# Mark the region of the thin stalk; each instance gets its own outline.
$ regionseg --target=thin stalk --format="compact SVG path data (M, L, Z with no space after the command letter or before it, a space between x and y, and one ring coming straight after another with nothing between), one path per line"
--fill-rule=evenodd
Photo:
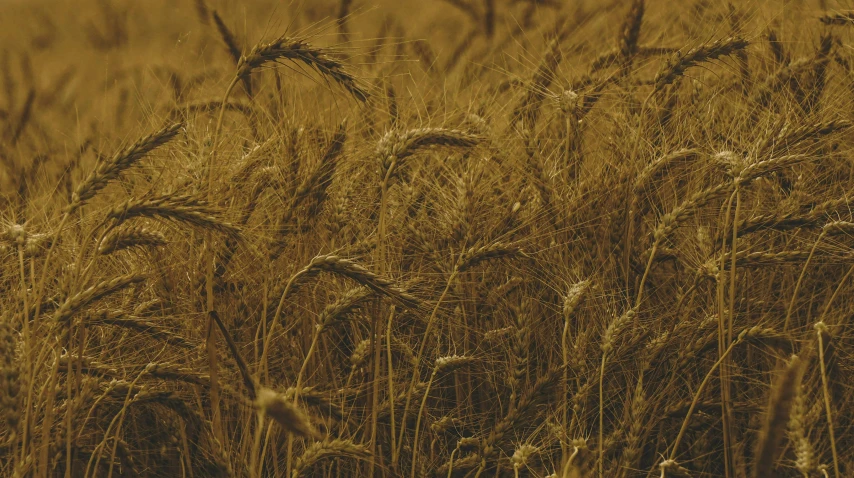
M388 386L390 401L393 401L394 393L394 381L392 351L392 326L396 308L392 304L387 325L386 341L388 376ZM395 456L397 452L396 447L395 410L392 402L390 407L391 445L392 456ZM397 463L391 462L392 467L396 469Z
M828 312L832 304L840 293L842 287L850 276L854 273L854 265L852 265L847 272L840 281L829 300L825 307L819 320L820 322L824 322Z
M719 356L722 361L720 377L721 383L721 415L723 431L725 476L729 478L731 474L730 469L731 464L730 448L732 440L729 416L729 402L730 398L728 374L729 370L724 353L730 344L732 318L727 319L726 301L723 285L723 272L720 272L717 285L718 311L718 346ZM723 231L728 230L732 203L736 195L735 190L728 199L725 211ZM722 253L720 261L720 271L725 271L726 254ZM729 246L735 251L736 244L734 243ZM735 252L731 253L735 259Z
M635 308L639 306L643 298L643 292L645 285L647 279L656 254L660 243L660 239L656 238L651 249L650 254L644 273L640 282L637 296L635 304Z
M323 331L322 327L317 327L314 334L310 345L297 377L296 384L294 391L294 402L298 399L307 366L317 347L321 335Z
M148 369L146 368L138 374L136 378L131 382L124 400L122 408L118 414L114 416L104 433L104 438L95 449L90 457L87 467L84 473L84 478L89 476L90 468L93 472L93 476L100 463L102 450L106 443L110 434L113 429L113 425L117 425L116 429L115 440L117 444L119 435L119 431L123 422L128 405L133 399L131 396L136 388L136 384L142 377L148 373ZM112 469L113 460L111 460L111 465L110 469ZM115 456L115 447L112 455ZM94 467L92 466L94 459ZM60 361L57 358L57 363Z
M787 332L796 299L808 266L819 244L827 232L826 230L823 230L812 247L808 256L801 270L801 272L796 283L794 291L787 310L787 314L784 321L783 334Z
M65 423L66 429L66 457L65 478L71 478L72 464L72 444L71 440L72 424L72 396L73 392L72 387L73 365L74 361L70 356L66 368L66 394L67 398ZM68 346L69 353L73 348L73 327L74 321L73 318L69 321ZM82 356L78 356L78 360L82 360ZM77 327L83 327L82 323ZM78 365L78 369L82 368Z
M263 474L263 469L266 458L266 454L274 431L274 427L271 421L267 429L262 446L258 463L258 478L261 478ZM275 473L274 476L280 476L278 472L278 465L276 457L276 452L277 448L273 446L274 452L274 469ZM291 462L292 457L288 455L287 470L287 476L290 476ZM292 445L293 433L288 433L288 440Z
M214 323L211 317L211 313L215 312L214 305L213 285L214 265L213 252L211 248L209 260L207 262L206 296L207 308L207 333L205 345L207 353L210 379L210 392L212 423L214 436L224 444L219 399L218 372L218 359L216 347L216 336ZM206 239L211 241L211 233L208 232Z
M722 356L715 363L706 375L695 393L691 404L674 443L668 460L675 460L680 442L688 428L688 425L701 395L704 389L710 380L711 376L715 371L729 355L736 345L742 341L741 335L737 340L730 344Z
M38 463L44 466L44 477L48 477L50 465L48 461L50 440L52 432L54 417L54 401L56 397L56 387L58 379L59 359L61 346L59 337L54 342L53 348L55 357L54 364L51 368L51 374L45 389L47 396L45 406L45 416L43 420L42 431L42 442L40 448L39 459Z
M34 316L34 322L39 318L41 307L41 302L40 298L43 294L47 273L49 269L51 256L60 236L69 217L69 213L67 212L63 214L63 215L46 254L44 263L34 298L36 301L36 308Z
M572 464L579 452L579 447L575 446L572 453L566 462L564 467L562 476L567 477L565 476L570 476L570 472Z
M632 201L630 200L626 202L625 220L626 218L626 232L624 240L624 257L623 257L625 273L625 288L629 291L630 281L630 263L632 240L634 231L633 222L634 212L631 207ZM629 167L634 167L641 138L641 129L643 125L644 114L653 95L654 97L655 89L645 99L641 106L638 117L637 128L631 154L629 157ZM629 188L629 194L633 194L632 188Z
M562 358L564 370L563 371L563 392L561 397L562 405L562 425L565 434L569 429L568 417L569 403L567 399L569 392L569 342L569 318L567 317L564 322L564 327L562 337ZM565 458L568 451L568 445L561 439L562 457Z
M262 435L265 422L263 412L260 410L256 413L257 421L256 429L254 435L252 449L250 456L250 476L253 478L261 478L261 466L258 462L258 458Z
M605 366L606 364L607 353L603 352L599 374L599 383L598 387L599 395L599 417L598 442L597 446L598 450L598 457L597 462L599 478L604 478L604 401L603 388Z
M451 478L453 470L454 457L456 453L460 450L460 445L458 441L457 447L451 452L449 463L447 478Z
M214 295L214 264L215 260L212 241L212 233L208 231L205 237L206 277L205 285L207 322L206 327L207 332L205 345L207 353L210 381L210 393L212 422L214 437L221 443L225 443L222 427L219 399L218 368L218 358L216 348L216 334L211 313L215 312ZM225 91L213 136L207 174L207 190L208 202L211 203L213 198L213 173L217 148L224 117L226 102L239 79L236 75Z
M25 268L24 251L23 242L17 244L21 282L21 293L23 305L23 312L22 316L23 320L22 327L25 351L25 357L29 357L32 352L32 346L30 338L30 332L28 312L29 311L28 302L27 285ZM26 453L28 437L30 408L32 397L32 387L28 386L29 393L25 405L21 457L21 463L26 457ZM28 384L32 384L33 380L32 370L33 368L29 360L24 360L24 373Z
M604 478L604 381L604 377L607 360L607 352L603 350L599 372L598 389L599 394L598 427L598 456L597 463L599 478ZM638 293L636 298L635 309L638 309L643 299L643 290L654 260L661 238L656 238L653 244L647 264L639 286Z
M276 325L277 325L282 312L285 300L289 293L295 281L299 276L298 274L292 276L287 283L278 303L276 311L268 329L263 321L259 325L259 327L263 328L266 332L260 359L256 373L260 376L261 369L267 369L267 361L268 353L270 348Z
M418 352L415 357L411 381L407 393L403 414L401 418L401 425L399 434L398 443L402 444L406 420L414 391L418 379L420 362L427 342L433 327L438 311L458 273L457 267L455 267L449 278L443 291L436 303L430 316L423 336L424 338L419 346ZM400 446L398 448L398 456L393 458L396 463L399 458Z
M421 421L432 384L438 372L438 368L434 368L425 390L417 416L412 452L412 462L410 478L415 478L417 459L419 452L419 438Z
M733 220L731 248L731 259L729 289L729 302L730 312L728 318L727 345L732 343L734 326L736 285L737 245L737 235L739 219L741 207L739 182L735 183L735 210ZM731 387L729 382L726 383L726 396L727 430L730 440L734 439L731 427L733 422L731 401L732 397ZM729 379L730 370L729 363L730 358L726 362L727 379ZM728 455L728 451L724 452Z
M838 462L838 458L832 414L826 367L824 356L824 347L822 334L827 331L826 325L822 321L815 324L819 348L820 368L822 381L823 395L827 418L829 435L831 444L835 478L839 478L840 475Z
M370 436L371 456L368 465L370 471L368 476L374 476L376 468L376 450L377 442L379 397L381 365L380 367L382 345L380 336L379 323L381 312L381 302L378 298L375 303L376 307L372 319L371 333L372 367L373 382L371 396L371 423ZM380 207L378 229L377 245L379 257L377 268L379 272L386 272L382 269L386 266L387 255L386 246L386 224L388 183L396 168L397 163L393 162L384 175L381 185ZM389 397L391 409L394 409L394 394ZM394 420L392 414L392 427L394 427ZM394 468L398 465L393 459ZM390 337L386 338L390 343Z
M371 415L370 444L371 442L371 457L369 461L370 473L368 476L374 476L377 464L376 461L377 454L378 420L381 365L381 351L382 349L380 323L381 309L381 299L377 298L375 302L377 306L372 318L371 336L372 366ZM393 397L389 397L390 401L393 408Z

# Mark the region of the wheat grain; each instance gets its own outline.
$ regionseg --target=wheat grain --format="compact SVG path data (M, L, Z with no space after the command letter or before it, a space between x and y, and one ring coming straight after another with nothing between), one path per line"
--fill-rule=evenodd
M672 84L678 77L682 76L687 69L701 63L713 60L730 55L746 48L749 44L746 40L736 37L732 37L721 40L717 40L713 42L696 47L683 54L679 53L665 63L656 75L654 81L654 91L659 92L663 90L665 86Z
M365 89L360 85L356 77L347 71L343 63L335 58L326 50L313 46L306 39L283 36L272 41L255 45L249 52L241 57L237 66L237 78L242 79L247 77L253 71L266 64L282 59L301 62L311 68L315 69L321 74L343 87L357 99L361 101L367 101L369 95Z
M307 447L303 454L296 462L292 471L292 476L295 478L301 476L303 472L322 459L329 457L346 457L365 460L369 458L370 454L365 446L356 444L349 440L335 439L320 442L316 442Z
M55 322L63 324L69 320L72 316L91 303L109 295L113 294L129 286L143 282L147 278L144 274L132 273L98 283L88 288L68 297L60 307L56 311L52 317Z
M183 126L180 122L168 126L139 140L118 153L111 158L100 162L97 166L88 176L73 192L71 202L66 208L66 213L70 214L91 199L110 182L118 178L120 174L137 163L145 155L174 138L179 132Z
M284 430L302 437L310 438L317 437L318 433L314 428L309 419L303 411L290 401L283 395L271 389L262 387L258 390L255 405L259 412L271 418Z
M108 213L108 217L114 220L116 226L137 217L160 218L186 224L203 229L216 231L234 238L240 238L239 229L231 224L217 217L217 211L211 207L204 201L190 195L166 194L149 198L138 198L130 199L121 205L114 208Z
M140 227L132 227L120 231L114 232L106 237L97 251L103 255L108 255L118 251L136 247L159 247L167 245L167 241L164 235L157 231L153 231Z

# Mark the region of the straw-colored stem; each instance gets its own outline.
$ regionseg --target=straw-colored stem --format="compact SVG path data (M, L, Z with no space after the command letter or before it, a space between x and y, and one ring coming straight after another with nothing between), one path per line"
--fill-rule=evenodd
M572 464L574 460L578 454L580 450L578 446L575 446L572 453L567 460L564 466L562 476L567 477L565 476L570 476L570 472Z
M54 401L56 397L56 388L58 380L59 360L61 346L60 339L56 338L53 342L52 348L55 356L54 364L51 368L50 376L43 391L47 394L45 405L45 412L43 422L42 440L39 451L39 464L44 467L44 476L47 476L50 466L49 462L48 464L51 433L54 419Z
M434 369L433 373L432 373L427 385L423 396L416 419L416 423L412 451L412 461L410 478L415 478L417 466L417 460L419 452L419 440L422 416L426 407L426 404L432 384L436 376L437 369Z
M675 460L678 450L679 445L687 430L690 420L702 394L712 375L734 348L742 339L740 336L737 340L730 344L722 356L715 363L706 375L700 385L695 392L687 413L676 439L673 444L669 459Z
M639 285L637 296L635 304L635 307L639 307L642 301L643 297L643 291L656 254L658 250L660 243L660 239L655 239L652 247L650 253L645 270Z
M395 396L394 391L394 372L392 352L392 326L396 308L392 304L387 324L386 341L388 376L388 388L390 400ZM390 432L392 457L396 455L397 447L395 421L395 407L390 405ZM397 464L392 461L391 466L396 469Z
M299 394L301 390L305 372L310 361L317 347L321 335L323 331L322 325L315 329L309 348L297 376L293 400L295 401L299 398Z
M823 332L826 332L826 325L822 322L818 322L815 326L818 343L821 375L824 401L828 425L828 431L830 440L834 469L834 474L835 478L839 478L840 474L839 469L837 449L835 435L827 376L825 360L824 355Z
M253 478L261 478L261 465L258 461L261 439L265 422L263 413L260 409L256 415L257 417L256 422L257 424L253 439L252 450L250 456L250 476Z
M380 320L381 310L380 306L381 301L377 298L375 311L372 318L371 334L372 366L373 383L371 399L370 459L368 464L370 472L368 476L374 476L376 465L376 453L378 425L378 412L379 404L381 347ZM396 162L391 164L383 178L381 186L380 208L379 217L377 247L380 260L377 265L378 273L386 272L382 269L386 263L386 225L388 184L395 169ZM393 393L389 398L392 410L394 408L393 399ZM396 461L392 459L393 467L397 467ZM392 427L394 427L394 420L392 414ZM390 343L390 337L386 338ZM401 429L405 428L402 423Z
M68 405L66 411L65 423L66 431L66 459L65 478L71 478L72 466L72 443L71 439L72 431L72 409L71 402L73 391L72 387L73 367L74 360L69 357L66 367L66 395L68 398ZM73 348L73 319L69 323L68 346L69 353ZM78 355L78 361L83 359ZM83 326L82 322L79 327ZM78 370L81 368L78 365Z
M569 432L568 414L569 408L569 403L567 398L569 395L569 344L569 318L567 317L564 322L564 327L562 337L562 360L564 369L563 372L563 392L561 396L562 412L562 425L565 434ZM568 451L567 445L561 439L562 457L565 458Z
M624 244L624 257L623 257L625 273L625 284L626 290L629 290L630 282L630 272L631 268L630 263L633 234L634 233L633 220L634 212L631 206L633 201L627 201L625 214L626 226L626 230ZM634 167L641 138L641 129L643 125L643 117L649 102L654 95L654 91L647 96L642 104L639 112L635 138L629 158L629 167ZM629 187L629 194L633 194L632 190Z
M597 445L598 451L598 457L597 461L598 473L600 478L604 478L604 401L603 388L605 365L606 367L607 352L603 351L599 373L599 379L598 390L599 394L598 441Z
M722 280L718 280L717 285L718 313L718 345L719 357L722 361L721 368L721 415L723 431L725 477L730 478L731 474L731 446L732 440L730 424L730 413L729 370L725 352L731 343L731 330L732 318L727 319L726 300ZM732 203L736 195L734 191L728 199L725 210L723 231L729 230L729 223ZM727 255L722 252L720 260L720 270L724 271ZM735 243L731 245L733 260L735 257ZM723 278L723 271L719 275Z
M119 433L129 404L132 400L132 395L136 387L137 382L148 372L147 367L137 375L128 388L123 405L119 413L115 415L104 432L104 438L95 449L91 455L84 474L84 478L89 476L90 468L94 474L97 470L100 462L103 447L106 445L108 438L113 430L113 426L116 425L115 440L117 442L119 438ZM115 447L112 455L115 456ZM113 461L111 458L111 470ZM57 359L57 363L60 361Z
M794 291L788 307L786 316L784 322L783 333L785 334L788 330L789 325L795 302L807 269L814 254L819 244L828 231L823 230L814 243L807 258L802 267L801 272L795 285Z
M449 461L447 478L451 478L452 476L454 460L455 455L460 449L459 441L458 444L452 452Z
M273 336L280 317L282 312L285 300L299 275L292 275L285 287L279 300L276 311L269 327L266 327L265 322L260 322L259 327L266 329L266 335L264 339L261 356L256 373L260 376L260 371L267 368L267 359Z
M258 466L257 470L260 478L264 476L263 471L267 451L274 432L274 427L271 421L266 431L260 452L260 456L258 459ZM288 457L287 466L288 474L284 476L289 476L292 465L292 457L290 454ZM288 432L288 441L291 447L293 444L293 434ZM276 473L275 476L279 476L277 459L274 463ZM274 447L274 453L278 449Z
M44 263L36 291L35 298L36 309L33 320L36 321L39 317L41 306L41 302L40 298L43 293L47 275L49 269L51 256L65 225L69 218L69 213L65 212L62 217L45 256Z
M416 384L419 377L419 368L423 355L426 344L429 339L438 311L458 273L456 266L454 270L451 274L442 293L437 301L429 318L427 324L424 334L413 364L413 368L412 377L408 389L403 413L400 421L401 425L399 434L398 443L402 444L404 430L409 408ZM395 461L399 460L400 447L398 447L398 456L394 457Z
M29 311L28 302L27 285L25 268L24 251L23 243L19 242L17 246L18 253L21 283L21 293L24 313L22 315L23 322L22 327L25 351L25 356L28 357L32 350L29 321L26 310ZM21 461L25 461L30 420L29 421L30 409L30 404L32 397L30 393L25 403L22 439ZM24 372L27 384L33 383L32 376L32 363L28 360L24 360ZM30 385L27 390L32 391L32 387Z
M206 327L207 332L205 345L207 353L210 381L210 393L212 422L214 437L221 443L225 443L222 429L221 416L221 410L219 402L218 363L215 328L210 314L215 311L214 296L214 253L212 245L212 232L208 231L205 237L206 277L205 284L207 322ZM212 203L213 193L213 173L217 148L225 111L225 107L231 92L240 78L235 77L228 86L224 94L213 136L207 174L207 190L208 202Z
M735 198L735 207L732 230L732 239L730 247L731 262L730 267L729 294L729 306L727 340L727 345L731 344L733 340L736 294L736 276L738 227L741 208L740 191L739 183L736 183L734 192ZM726 385L726 406L727 420L726 424L727 428L726 432L729 436L730 440L734 439L732 432L732 425L731 390L729 380ZM730 359L725 360L728 381L730 371L728 363Z
M854 265L852 265L840 281L824 308L822 314L819 319L819 322L824 322L829 311L836 298L837 298L843 286L854 271Z

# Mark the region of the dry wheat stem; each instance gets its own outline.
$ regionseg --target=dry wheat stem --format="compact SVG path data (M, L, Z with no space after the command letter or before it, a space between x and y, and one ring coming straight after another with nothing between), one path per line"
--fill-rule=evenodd
M386 331L387 342L386 342L388 378L388 389L389 397L394 397L395 384L394 381L394 368L392 350L392 329L393 321L396 311L396 307L392 305L389 312ZM397 443L395 415L395 407L392 402L389 407L390 419L391 457L395 457L397 453ZM391 465L396 466L396 462Z
M449 277L443 291L439 297L428 319L424 334L412 365L412 377L407 391L406 400L403 413L401 419L401 428L397 443L402 444L404 431L409 408L416 384L418 384L420 372L419 367L424 355L424 350L429 339L439 309L455 279L459 273L456 267ZM396 463L399 459L399 455L392 460Z
M140 380L148 371L147 367L141 371L130 385L125 396L123 405L119 413L114 416L105 431L103 439L96 448L97 453L93 453L91 456L84 473L84 478L89 477L89 470L92 469L93 473L97 470L102 454L100 451L106 445L108 437L113 428L113 425L116 425L115 431L116 441L129 405L133 399L131 396L133 391L135 390L136 382ZM113 449L113 458L115 455L115 446ZM111 457L111 467L113 462Z
M824 322L820 321L813 326L815 327L819 351L819 360L824 402L832 455L835 477L840 478L839 463L832 411L830 392L829 391L824 349L824 334L829 335L827 327Z
M410 478L415 478L417 466L418 449L420 448L420 443L419 438L421 426L421 420L425 411L427 401L434 381L438 375L444 371L446 372L469 363L472 359L469 357L453 355L455 356L443 357L436 360L436 363L427 384L416 419L412 449L413 451ZM400 425L405 427L405 422Z
M678 452L678 448L688 427L690 420L699 401L699 399L705 387L708 383L713 373L729 355L737 344L741 343L743 336L747 334L743 331L738 338L729 345L729 346L715 363L706 375L695 392L690 406L677 436L671 447L671 451L669 456L669 460L675 460Z
M823 229L810 250L809 255L802 266L800 275L798 276L787 311L784 323L783 331L785 334L788 330L790 320L801 284L806 273L807 268L814 254L816 249L824 236L826 235L827 231Z

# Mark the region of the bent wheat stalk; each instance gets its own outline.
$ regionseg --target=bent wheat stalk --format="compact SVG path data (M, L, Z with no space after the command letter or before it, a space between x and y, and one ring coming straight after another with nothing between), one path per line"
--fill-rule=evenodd
M824 322L821 321L815 324L814 328L816 332L819 350L819 358L822 386L823 396L828 427L828 432L830 440L833 462L835 478L840 478L839 463L832 411L831 401L828 383L826 366L825 362L824 339L825 334L829 337L828 329Z

